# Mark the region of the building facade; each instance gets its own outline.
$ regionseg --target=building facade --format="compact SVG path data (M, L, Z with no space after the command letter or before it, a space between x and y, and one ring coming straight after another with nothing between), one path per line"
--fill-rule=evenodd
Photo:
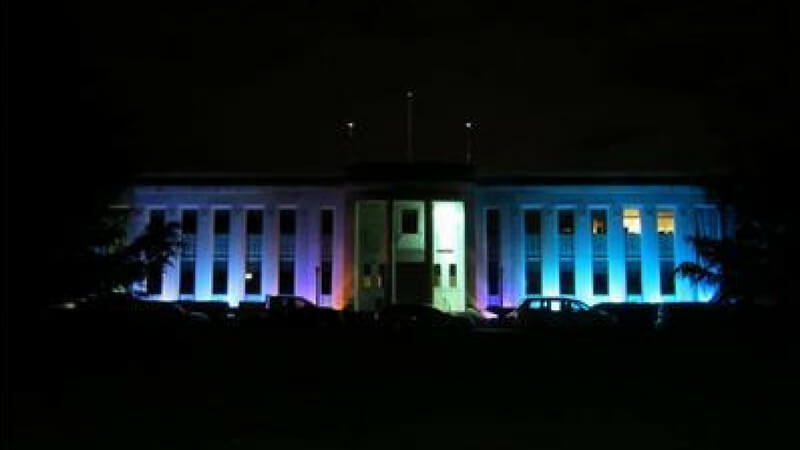
M365 168L341 177L309 179L277 179L163 178L146 180L128 191L123 203L130 208L129 235L142 233L149 221L178 222L183 243L177 258L160 273L149 275L139 288L152 300L224 301L234 306L244 301L264 301L267 295L290 294L302 296L321 306L371 311L391 303L430 303L444 311L463 311L466 307L513 306L528 295L571 296L591 304L601 302L709 301L714 290L675 276L674 269L681 262L698 260L689 236L722 237L730 216L708 200L703 188L671 178L629 179L598 177L500 179L474 176L467 167L389 165Z

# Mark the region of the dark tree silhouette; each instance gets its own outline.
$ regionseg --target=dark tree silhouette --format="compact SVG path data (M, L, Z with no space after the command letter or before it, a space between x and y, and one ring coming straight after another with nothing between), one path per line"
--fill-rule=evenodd
M143 293L132 291L135 283L144 279L149 274L162 272L165 266L171 264L180 246L178 224L174 223L163 224L156 222L149 224L141 235L126 243L126 224L128 211L108 209L94 223L84 229L78 239L77 245L73 245L68 253L62 255L63 269L58 292L54 293L53 300L100 297L118 294L137 296Z
M716 239L697 237L690 238L700 257L700 262L684 262L675 270L678 274L698 283L708 283L719 287L718 302L752 303L757 302L784 303L791 298L794 281L789 253L796 244L796 237L791 231L797 229L797 218L793 211L790 195L783 184L788 178L779 175L778 171L770 171L764 176L738 176L717 181L708 187L709 195L725 207L734 210L734 235Z

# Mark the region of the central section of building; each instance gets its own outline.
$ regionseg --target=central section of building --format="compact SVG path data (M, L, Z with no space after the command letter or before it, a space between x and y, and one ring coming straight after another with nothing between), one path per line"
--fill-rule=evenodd
M466 303L465 266L465 209L463 200L403 199L374 200L355 201L356 245L354 259L355 266L358 270L355 281L355 301L359 309L375 309L390 303L431 303L443 311L464 311Z

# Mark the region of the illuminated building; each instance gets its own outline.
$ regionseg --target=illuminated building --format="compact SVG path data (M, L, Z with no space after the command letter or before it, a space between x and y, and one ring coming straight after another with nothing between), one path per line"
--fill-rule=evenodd
M125 202L131 209L130 234L140 233L150 219L181 223L184 243L179 255L160 277L152 274L141 286L151 300L225 301L234 306L243 301L264 301L265 296L281 293L303 296L323 306L372 310L389 303L428 302L443 310L460 311L469 306L515 305L527 295L567 295L592 303L617 302L708 301L715 292L674 276L674 269L681 261L696 261L697 256L688 238L693 235L722 237L727 214L708 201L703 188L675 178L657 177L630 178L595 176L504 178L475 176L470 167L429 164L363 165L342 176L315 178L280 178L164 177L145 179L126 194Z

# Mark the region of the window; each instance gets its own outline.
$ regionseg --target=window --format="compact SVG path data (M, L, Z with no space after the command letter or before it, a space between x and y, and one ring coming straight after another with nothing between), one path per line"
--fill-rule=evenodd
M433 286L436 287L440 287L441 283L441 265L439 264L434 264L433 282Z
M145 282L147 295L153 296L162 294L163 276L162 267L149 267L147 273ZM148 228L164 227L165 223L165 211L162 209L154 209L149 211L149 217Z
M280 295L289 295L294 294L295 284L295 265L296 243L296 210L287 208L279 210L279 269L278 290Z
M486 210L486 224L487 268L487 292L489 297L495 297L489 299L490 305L498 305L502 303L500 298L501 280L500 253L500 211L496 208L491 208Z
M245 295L251 295L260 296L261 292L262 259L263 237L263 210L247 210L246 217L246 245L247 249L246 253L245 270Z
M560 273L559 279L560 283L560 293L563 295L575 295L574 270L574 261L570 260L562 260L559 265Z
M321 295L332 295L332 261L323 261L321 264Z
M401 232L404 234L418 234L418 211L415 209L403 209L401 215Z
M673 210L659 210L657 213L657 224L659 255L660 289L661 295L675 295L675 277L674 242L675 220Z
M184 296L193 296L195 291L196 250L197 222L197 210L183 210L181 217L181 238L179 284L179 295Z
M593 264L593 291L594 295L608 295L609 291L608 259L594 259Z
M230 211L220 209L214 211L214 221L213 225L214 231L214 253L213 264L212 287L212 294L217 295L222 295L227 294L228 286L228 270L229 242L230 220Z
M541 295L542 290L541 289L542 284L541 273L541 260L528 260L526 263L526 295Z
M602 209L596 209L591 211L591 219L592 235L607 235L607 217L606 210Z
M457 265L453 263L449 264L449 285L452 289L453 288L457 286Z
M637 260L626 260L626 286L628 295L632 295L636 296L642 294L641 285L641 263Z
M542 292L542 282L541 269L542 263L541 240L541 212L538 210L526 210L524 216L525 240L525 255L526 253L525 266L526 279L525 291L527 295L540 295Z
M641 228L640 213L639 209L629 208L623 209L623 227L626 233L633 234L641 234Z
M592 253L593 295L598 296L604 296L608 295L608 287L609 283L608 276L608 248L607 231L608 227L607 220L607 211L604 209L593 209L590 214L591 218Z
M334 225L334 211L331 209L322 209L320 215L320 233L321 237L320 246L320 293L324 296L330 296L332 292L333 237Z
M294 234L296 229L295 210L293 209L281 209L279 213L279 226L281 234Z
M294 261L285 261L281 260L279 264L279 295L289 295L294 293Z
M558 220L559 234L566 235L570 235L574 233L574 212L571 210L559 210L558 215Z
M623 226L625 233L626 277L626 288L628 296L639 296L642 294L641 273L641 218L639 209L631 208L627 208L623 210Z
M562 295L575 295L574 270L574 210L558 210L559 250L559 290Z

